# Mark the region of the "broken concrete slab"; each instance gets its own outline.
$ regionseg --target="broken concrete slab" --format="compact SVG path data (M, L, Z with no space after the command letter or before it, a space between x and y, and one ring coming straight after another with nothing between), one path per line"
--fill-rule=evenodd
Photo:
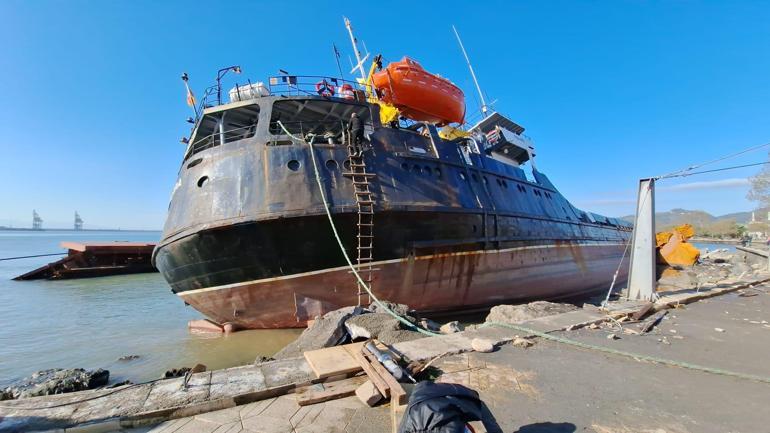
M278 387L293 383L301 384L313 380L315 376L304 358L293 358L289 359L270 361L259 365L264 377L266 386L270 388Z
M380 333L378 337L378 340L386 344L391 345L402 342L411 341L421 339L428 337L428 336L415 331L400 329L398 330L387 330Z
M401 329L401 322L388 313L370 313L368 314L362 314L348 318L345 322L345 327L353 340L364 338L362 339L378 338L381 333L388 331L395 331Z
M246 366L242 367L237 367L225 370L218 370L211 372L209 397L210 395L210 399L216 399L234 395L257 391L267 388L264 374L262 370L259 366Z
M538 318L543 317L566 313L572 311L578 310L578 307L571 304L564 304L545 301L537 301L526 304L518 305L501 305L493 307L490 312L485 321L502 323L515 324Z
M184 378L177 378L166 380L158 381L152 384L150 391L143 405L143 410L152 410L160 408L166 408L186 405L195 402L203 401L209 397L209 388L212 372L205 372L191 375L186 391L182 389Z
M273 356L274 359L281 359L301 357L304 352L310 350L314 350L337 345L343 342L347 337L347 332L344 326L345 321L354 315L358 315L362 311L360 307L347 307L332 311L315 320L308 328L304 330L296 340L285 347Z

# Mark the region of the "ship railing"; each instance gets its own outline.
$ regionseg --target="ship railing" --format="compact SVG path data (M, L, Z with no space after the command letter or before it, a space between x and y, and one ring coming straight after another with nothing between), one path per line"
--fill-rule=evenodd
M269 77L268 82L265 84L271 95L286 96L328 96L365 102L367 98L368 90L373 90L373 86L335 77L321 76L280 75ZM229 90L223 90L221 85L215 84L205 89L196 111L196 120L201 117L205 109L217 106L229 102ZM245 83L235 83L234 88L248 84L256 84L249 80ZM352 94L342 87L347 85L351 86ZM318 84L322 85L319 90ZM326 82L326 87L322 86Z
M269 76L268 85L271 95L296 96L329 96L341 98L355 99L362 102L366 100L366 95L372 86L354 81L335 77L306 75L308 76L283 75L270 77ZM348 94L343 87L349 87L353 94Z

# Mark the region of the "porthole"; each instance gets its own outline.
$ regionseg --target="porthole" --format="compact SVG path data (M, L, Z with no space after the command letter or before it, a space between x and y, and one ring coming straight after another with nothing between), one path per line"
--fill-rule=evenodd
M432 176L432 171L430 167L429 166L425 166L424 169L426 174L430 176L431 174Z
M349 160L345 160L343 163L343 166L346 171L350 171L351 167L351 164Z
M405 162L401 164L401 168L406 171L410 170L409 169L409 165Z
M502 187L502 183L501 179L497 178L496 181L498 185Z
M414 172L419 174L422 173L422 167L420 166L415 164L413 167L413 170Z
M435 171L436 177L440 178L442 173L440 168L436 168Z
M208 182L209 178L208 176L202 176L202 177L198 179L197 184L197 185L200 189L202 187Z
M508 185L506 181L504 180L502 180L502 185L506 190L508 187Z
M482 179L484 184L487 185L488 185L488 178L485 176L483 176Z
M295 171L299 170L300 166L300 165L299 161L295 160L290 160L287 164L287 166L290 170Z
M327 169L331 171L336 171L339 167L339 166L336 160L330 159L331 160L327 160L325 164Z
M478 182L479 181L478 176L474 173L472 173L472 178L474 182Z
M465 180L467 179L465 174L463 172L459 172L459 175L460 179Z

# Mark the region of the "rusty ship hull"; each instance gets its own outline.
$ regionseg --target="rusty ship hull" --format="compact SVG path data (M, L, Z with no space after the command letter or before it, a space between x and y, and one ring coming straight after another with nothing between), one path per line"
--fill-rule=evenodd
M341 252L326 215L327 207L340 235L342 247L361 269L371 269L371 289L381 299L407 304L419 312L433 313L482 308L499 303L570 297L607 288L623 256L630 237L631 224L574 208L541 171L525 172L523 164L535 155L532 148L494 145L483 140L443 139L433 124L404 128L380 124L378 106L365 101L322 96L279 95L271 88L272 95L205 108L196 124L174 189L162 238L152 258L174 293L215 322L245 328L302 327L310 319L331 310L361 302L358 285ZM355 111L367 126L362 153L354 158L346 142L344 127ZM501 117L491 116L479 129L504 126L517 135L510 140L524 140L523 129ZM370 192L365 196L370 215L362 215L361 184ZM367 217L372 230L362 235L362 216ZM370 260L361 261L361 248L371 251ZM365 167L367 177L353 175L357 167ZM307 140L323 137L311 150ZM322 198L316 179L316 167L324 193ZM619 281L625 280L625 267L621 267ZM362 247L361 237L371 239Z
M378 297L407 305L424 314L479 310L504 302L522 302L541 299L557 299L591 293L608 287L624 245L573 245L563 243L559 245L529 246L499 250L446 253L374 262L377 269L373 283ZM346 266L335 268L180 292L181 299L218 323L231 323L244 328L285 328L306 326L307 321L326 312L348 305L356 305L358 298L351 285L350 269Z

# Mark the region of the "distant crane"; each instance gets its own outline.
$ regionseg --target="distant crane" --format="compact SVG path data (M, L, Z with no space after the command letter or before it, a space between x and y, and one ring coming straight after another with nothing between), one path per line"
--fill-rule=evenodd
M74 218L74 229L75 231L79 231L83 230L83 226L84 222L82 218L80 216L77 211L75 211Z
M43 230L42 226L43 220L36 211L37 210L33 210L33 214L32 227L33 230Z

